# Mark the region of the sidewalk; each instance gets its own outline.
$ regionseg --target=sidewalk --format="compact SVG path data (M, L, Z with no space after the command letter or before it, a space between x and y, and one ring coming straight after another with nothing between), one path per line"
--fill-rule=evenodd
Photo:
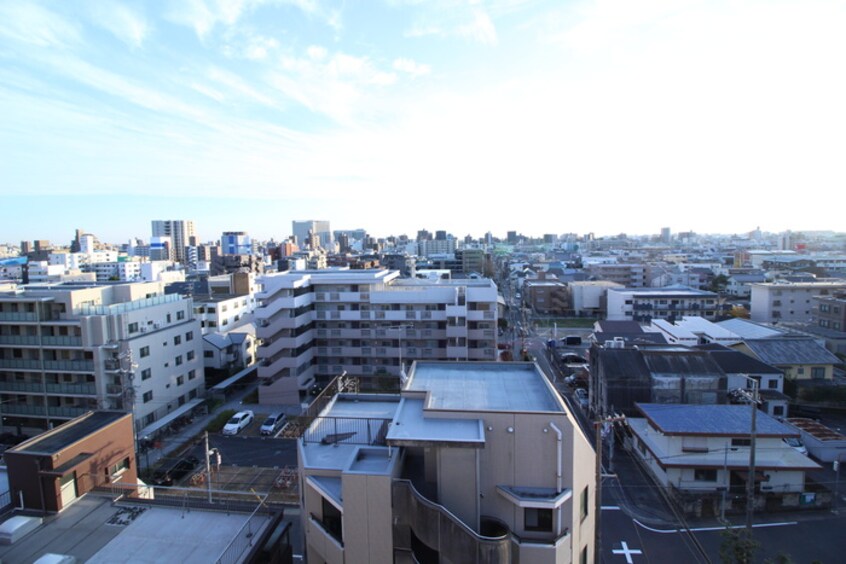
M196 417L192 423L181 429L178 433L167 436L161 440L162 448L150 448L144 453L137 453L138 466L140 470L155 466L158 461L173 454L189 441L196 438L201 438L205 428L220 412L230 409L238 411L244 408L242 399L257 387L258 383L253 383L234 394L224 403L217 407L215 411L201 417Z

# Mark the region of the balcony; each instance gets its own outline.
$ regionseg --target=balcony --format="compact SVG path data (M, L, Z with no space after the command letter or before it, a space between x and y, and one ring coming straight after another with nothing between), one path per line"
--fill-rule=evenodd
M0 322L36 322L38 319L36 313L32 312L0 312Z
M44 406L5 404L0 407L3 416L12 415L19 415L48 418ZM50 417L69 419L77 417L91 410L92 409L81 407L67 407L51 406L47 408Z
M421 542L444 557L447 561L467 563L506 563L512 561L511 547L513 538L505 525L500 523L498 527L486 527L499 536L484 536L476 532L456 517L444 507L427 499L417 491L409 480L394 480L392 487L392 502L396 530L407 526ZM394 538L408 538L398 532Z
M302 435L303 443L316 443L325 445L336 444L371 445L385 446L386 442L385 438L391 421L390 419L376 418L317 417L316 417Z
M42 368L40 360L23 359L0 359L0 368L41 371Z
M90 360L44 360L44 370L57 371L90 372L94 372L94 363Z
M96 395L96 386L92 383L63 383L59 384L49 383L45 385L38 382L0 382L0 391L7 392L17 392L43 394L43 393L65 395L87 395L91 396Z

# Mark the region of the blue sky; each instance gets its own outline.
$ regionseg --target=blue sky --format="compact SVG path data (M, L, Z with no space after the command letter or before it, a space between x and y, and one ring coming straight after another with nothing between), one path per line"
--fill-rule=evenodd
M662 226L704 232L799 229L842 229L846 142L845 3L832 1L612 0L587 1L469 0L385 0L326 2L320 0L42 1L0 0L0 241L42 238L65 242L79 226L111 242L149 236L150 219L193 218L203 239L217 238L222 230L247 230L256 238L287 237L292 219L327 219L338 229L364 227L377 236L446 228L459 236L514 229L527 233L657 233Z

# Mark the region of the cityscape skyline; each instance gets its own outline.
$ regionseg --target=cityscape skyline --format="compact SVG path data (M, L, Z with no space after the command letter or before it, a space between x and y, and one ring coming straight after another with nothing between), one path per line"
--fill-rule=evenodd
M110 241L148 234L147 221L161 217L194 218L204 239L230 229L245 229L260 239L286 236L291 220L328 217L338 229L366 226L376 234L403 233L423 223L461 235L500 231L646 233L667 225L674 231L740 233L759 226L766 231L839 228L839 208L818 203L840 192L846 179L838 158L844 151L846 79L834 70L846 48L846 12L841 4L822 0L798 2L590 2L405 2L394 0L357 7L335 2L214 2L199 0L167 6L128 2L52 3L0 3L0 193L8 209L35 212L6 214L0 233L2 241L41 237L59 240L79 225Z

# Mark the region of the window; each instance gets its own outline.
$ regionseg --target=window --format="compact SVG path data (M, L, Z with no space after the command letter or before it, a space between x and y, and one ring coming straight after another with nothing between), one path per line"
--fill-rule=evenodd
M176 382L177 386L180 386L184 384L184 376L181 376L181 375L177 377Z
M796 372L800 375L804 375L805 371L804 367L797 367Z
M128 457L115 464L106 469L106 475L107 479L111 478L115 478L120 475L127 470L130 466L130 460Z
M767 385L768 389L777 389L778 387L778 380L774 379L772 379L767 381Z
M716 482L717 478L717 470L709 468L698 468L694 470L694 480L699 481Z
M204 358L214 358L214 352L212 351L207 350L205 351L204 352Z
M175 357L175 365L178 366L182 365L183 361L183 359L182 355L179 355Z
M142 358L147 357L150 355L150 351L149 346L145 346L140 348L140 357Z
M137 322L133 322L128 325L128 332L130 333L134 333L138 332L139 328L138 324Z
M823 367L812 367L811 370L811 378L814 379L824 379L825 377L825 368Z
M174 345L180 345L181 343L181 337L180 335L178 335L173 338Z
M524 508L524 529L527 531L551 532L553 524L552 519L552 509L534 508Z
M185 334L185 340L188 341L192 341L193 339L193 333L194 332L190 331Z
M189 381L194 379L196 376L196 371L194 370L190 370L188 373L188 377Z
M183 320L185 317L185 312L183 311L178 311L176 314L176 319L179 320Z
M751 446L751 439L747 438L731 438L731 447L747 447Z
M141 371L141 379L142 381L147 380L151 378L151 370L150 368L146 368Z
M143 394L142 399L143 399L143 403L147 403L153 400L153 393L152 391L148 391Z
M195 354L194 351L188 351L186 355L186 360L189 361L193 360L195 358Z
M324 498L322 498L322 512L323 516L321 521L326 530L338 541L342 543L343 541L342 518L341 512L333 505Z
M584 520L588 516L589 510L589 486L585 486L581 494L580 499L580 520Z
M166 321L167 323L171 323L171 314L167 314L166 317Z
M586 545L581 551L580 558L580 564L588 564L588 549Z

